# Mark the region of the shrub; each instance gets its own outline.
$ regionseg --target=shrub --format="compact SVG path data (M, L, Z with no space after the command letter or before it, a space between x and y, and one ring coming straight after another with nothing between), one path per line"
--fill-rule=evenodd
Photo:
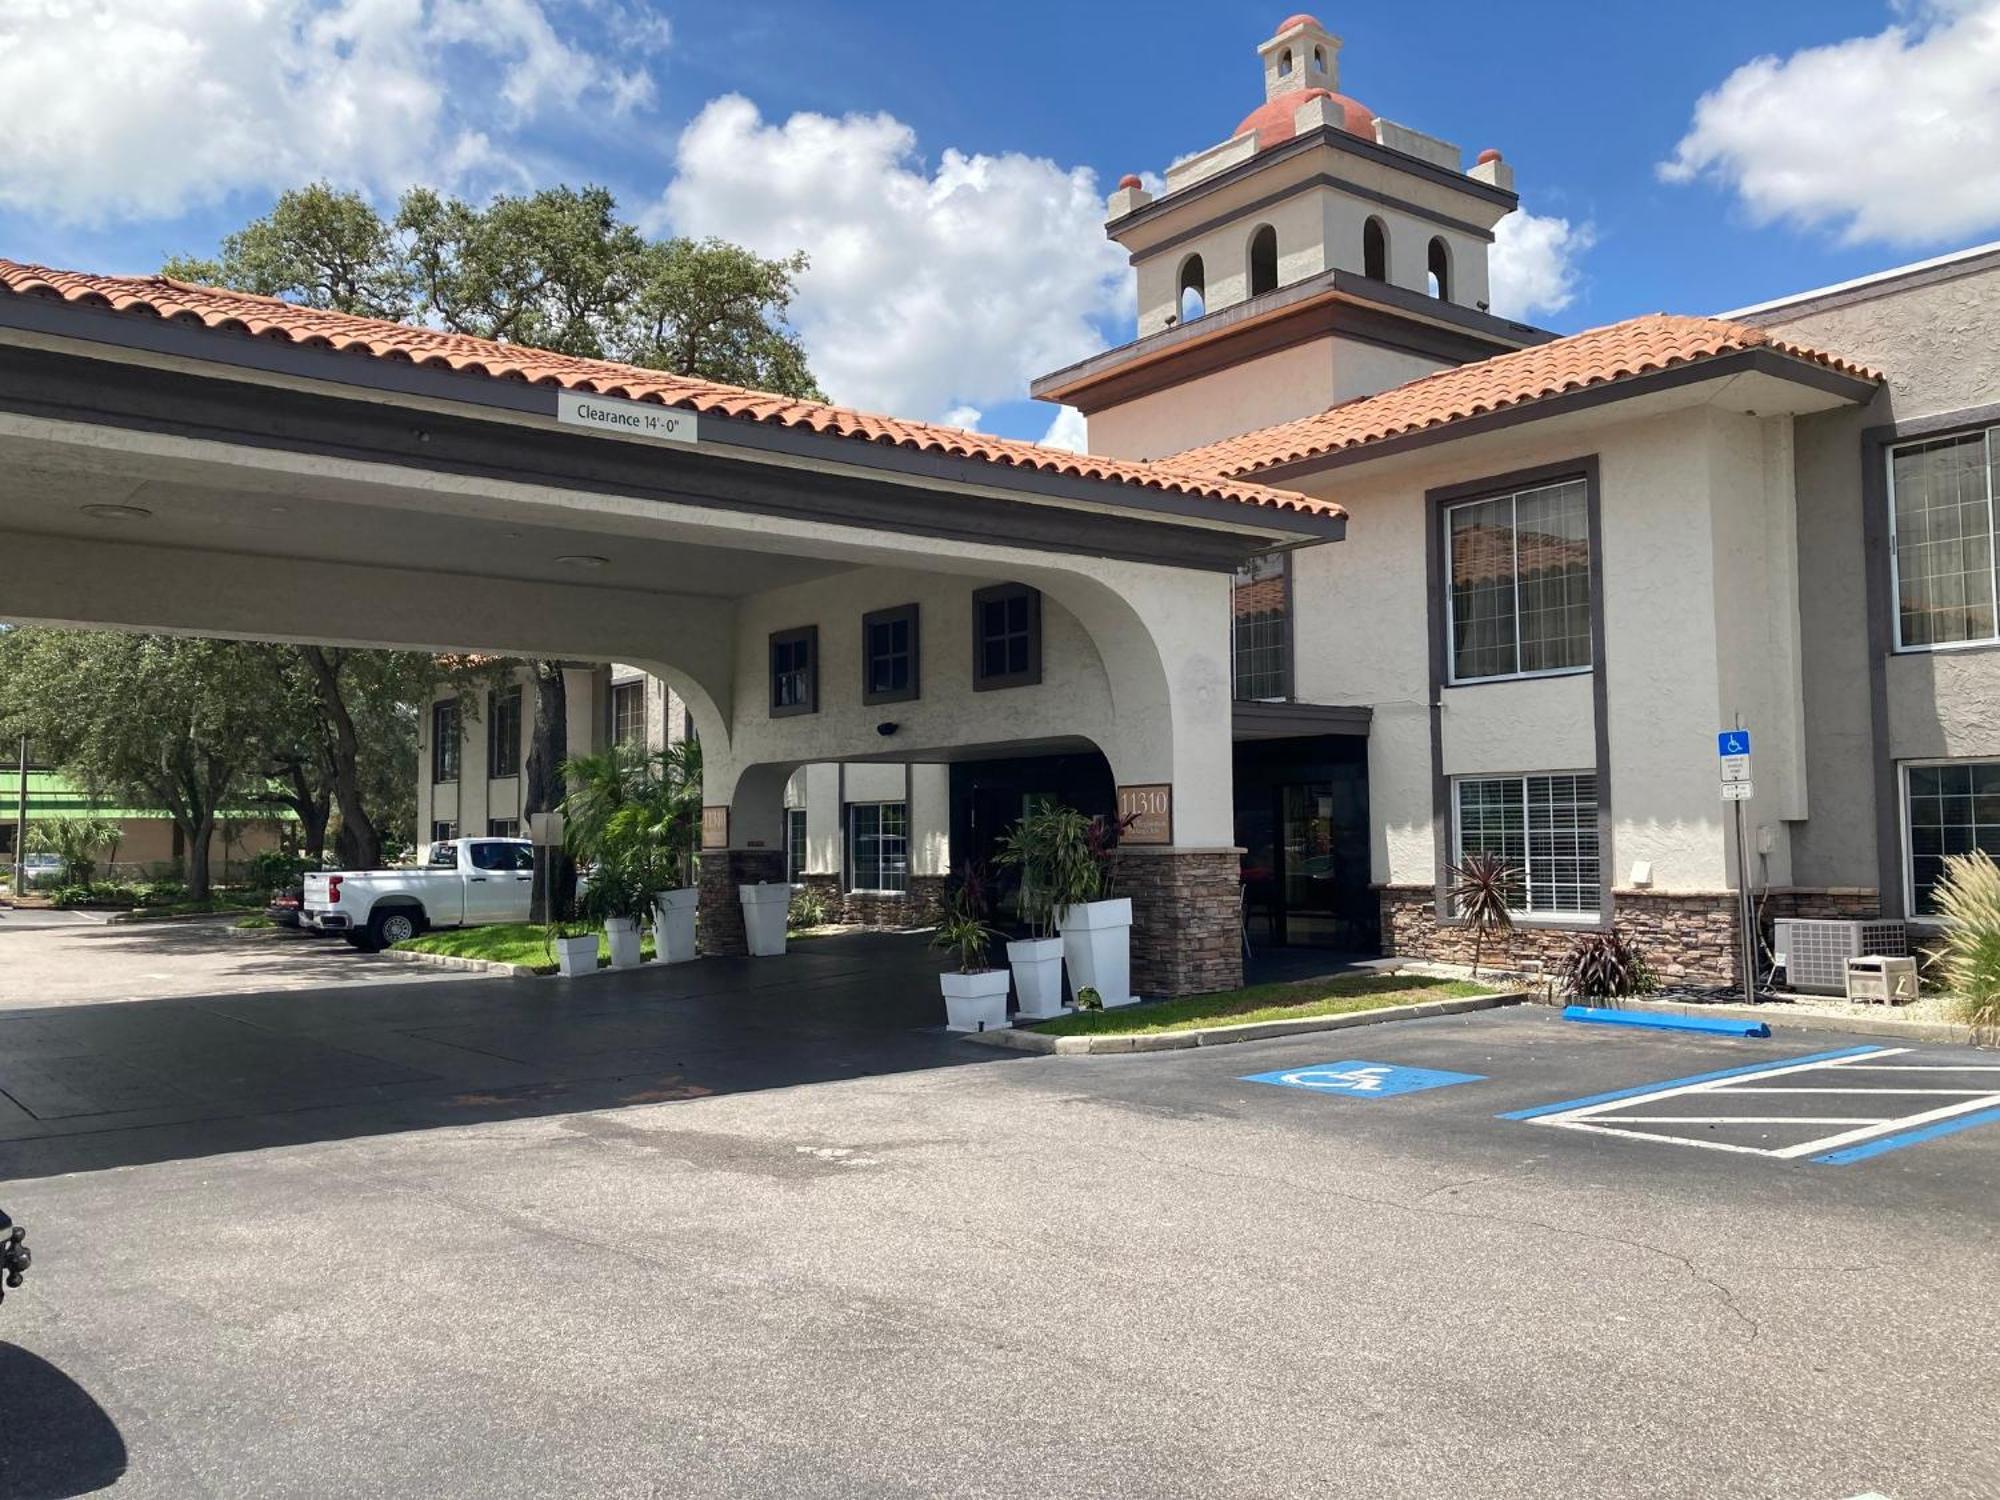
M1472 973L1476 978L1487 937L1494 932L1511 930L1513 908L1524 892L1523 872L1493 855L1472 854L1457 865L1447 867L1451 899L1458 916L1474 929L1475 943Z
M1943 878L1935 890L1939 913L1946 919L1941 964L1947 987L1958 996L1964 1020L1985 1032L2000 1030L2000 868L1985 852L1945 857Z
M136 904L143 907L158 907L179 903L187 900L187 889L182 881L175 879L163 879L130 888Z
M808 929L826 925L829 919L828 905L822 892L811 886L804 886L794 891L790 901L787 917L788 928L794 930Z
M1556 966L1555 977L1563 993L1573 999L1588 1000L1649 994L1657 988L1657 980L1642 955L1617 928L1576 936Z
M310 862L300 856L281 849L267 849L252 856L247 863L245 880L252 888L265 893L281 892L301 880L305 872L311 867Z
M60 878L65 887L92 885L96 869L96 853L119 842L120 830L116 823L100 818L61 816L32 823L28 838L28 851L54 854L60 863Z
M1074 997L1076 1009L1080 1011L1103 1010L1102 994L1093 986L1084 986L1076 991Z
M52 904L59 908L92 906L130 908L139 904L137 894L133 888L109 882L69 883L56 887L51 894Z

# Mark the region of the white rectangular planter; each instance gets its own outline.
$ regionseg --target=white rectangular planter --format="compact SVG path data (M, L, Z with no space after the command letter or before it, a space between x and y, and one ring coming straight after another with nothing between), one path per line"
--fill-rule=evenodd
M598 970L598 937L594 932L580 937L558 937L554 942L559 974L566 978L595 974Z
M968 974L947 971L939 976L947 1012L947 1028L954 1031L975 1032L1006 1027L1010 974L1005 968Z
M748 953L753 956L779 956L786 952L787 921L792 892L787 883L740 884L739 895L744 917Z
M680 963L696 958L696 921L699 891L691 887L656 892L655 897L654 924L656 959L662 963Z
M606 918L605 929L611 967L615 969L631 969L640 966L642 959L642 938L637 918Z
M1006 949L1012 972L1020 1016L1029 1019L1047 1019L1063 1013L1062 984L1063 940L1059 938L1027 939L1008 942Z
M1129 941L1132 915L1130 898L1115 899L1065 907L1060 920L1064 953L1072 995L1087 987L1096 989L1106 1009L1131 1004L1137 998L1131 994Z

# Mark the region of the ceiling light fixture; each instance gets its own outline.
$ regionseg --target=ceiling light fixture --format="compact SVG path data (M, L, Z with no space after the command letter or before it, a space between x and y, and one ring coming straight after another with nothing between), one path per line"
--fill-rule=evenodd
M139 506L109 503L92 503L81 506L82 513L94 518L110 520L132 520L149 518L154 514L150 509Z
M558 556L555 561L560 564L580 569L596 569L605 566L609 560L605 557L591 554L571 554Z

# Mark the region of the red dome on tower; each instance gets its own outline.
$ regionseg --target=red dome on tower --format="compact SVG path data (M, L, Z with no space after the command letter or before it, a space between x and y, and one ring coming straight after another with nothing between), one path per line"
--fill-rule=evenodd
M1339 115L1338 124L1343 130L1369 140L1375 139L1374 112L1359 101L1323 88L1310 88L1282 93L1269 100L1242 120L1231 134L1231 139L1253 129L1257 135L1256 148L1260 151L1293 139L1296 133L1294 117L1296 111L1310 100L1324 98L1332 101Z
M1306 13L1296 13L1280 22L1273 35L1280 35L1296 26L1308 25L1321 30L1325 29L1316 17Z

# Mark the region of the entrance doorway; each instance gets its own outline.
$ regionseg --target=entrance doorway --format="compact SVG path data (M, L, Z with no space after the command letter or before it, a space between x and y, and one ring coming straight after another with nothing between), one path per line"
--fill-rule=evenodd
M1253 945L1322 947L1363 954L1379 951L1379 912L1371 884L1368 828L1366 739L1358 735L1239 742L1235 755L1235 824L1242 857L1246 925Z
M1109 765L1102 754L1095 751L951 764L951 849L954 870L981 868L986 874L993 917L1003 926L1020 927L1019 872L997 866L995 859L1000 841L1037 799L1057 800L1090 816L1113 816L1116 803L1115 787Z

